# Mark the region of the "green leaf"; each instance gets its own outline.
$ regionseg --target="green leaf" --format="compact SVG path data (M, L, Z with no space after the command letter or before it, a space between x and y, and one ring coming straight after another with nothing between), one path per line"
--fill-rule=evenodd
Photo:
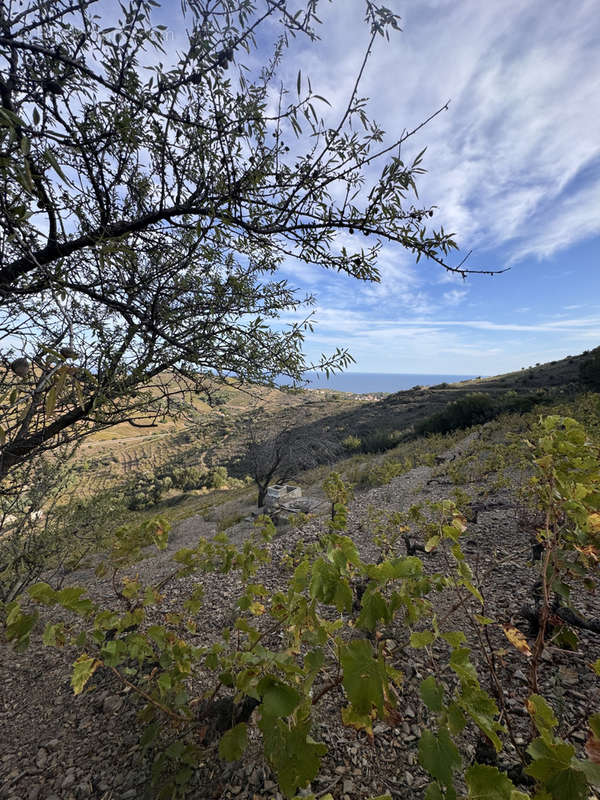
M424 730L419 741L419 763L435 778L448 788L452 785L452 771L461 767L462 760L458 750L451 739L449 732L446 728L441 728L437 737L432 731Z
M247 746L247 723L241 722L223 734L219 744L219 756L226 761L235 761L241 758Z
M304 787L317 775L320 765L320 759L328 750L324 744L314 742L309 734L311 725L310 718L291 728L279 718L263 716L258 725L263 734L265 756L276 773L280 788L288 798L292 798L299 787Z
M84 587L68 587L57 592L55 601L61 604L64 608L72 611L81 616L89 616L93 611L95 607L89 598L81 598L81 595L86 591Z
M527 710L531 717L538 731L544 739L548 739L548 734L551 738L552 731L557 726L558 721L552 709L544 698L536 694L532 694L528 699L526 704Z
M477 685L471 684L462 684L461 693L458 700L463 710L475 723L480 729L493 743L497 751L501 751L502 745L496 731L504 730L496 719L499 712L496 704L492 697Z
M257 690L262 699L262 712L267 715L277 717L286 717L293 712L298 705L301 699L299 692L282 682L270 676L267 676L258 683Z
M433 676L429 676L420 683L420 693L424 703L431 710L437 712L441 712L443 708L443 703L444 687L436 681Z
M430 783L427 788L425 793L424 800L444 800L444 796L440 787L438 783Z
M347 695L355 711L362 715L370 712L373 706L377 708L380 715L383 714L384 700L387 684L387 678L384 663L375 658L371 644L365 639L359 639L340 647L340 660L343 670L343 685Z
M457 703L452 703L447 710L447 722L449 729L452 734L458 734L464 729L467 723L466 717L460 707Z
M442 633L441 636L451 647L455 648L459 647L466 642L466 638L465 634L461 631L452 631L450 632Z
M51 150L46 150L44 155L48 161L55 170L60 177L69 185L74 188L75 188L70 180L66 176L59 165L54 155Z
M477 682L477 674L475 668L469 658L470 648L457 648L452 651L449 661L450 668L464 681L469 682Z
M478 764L476 764L466 770L465 777L469 792L468 797L469 800L511 800L511 796L512 792L515 788L513 783L506 775L499 771L496 767Z
M568 768L575 752L573 747L562 742L550 743L541 738L537 738L527 747L527 753L533 758L532 763L525 768L525 772L540 782L545 784L554 776Z
M43 644L46 646L62 647L65 643L66 639L65 627L63 623L52 624L48 622L43 634Z
M571 764L573 768L583 773L586 777L589 784L596 786L600 786L600 764L591 761L587 759L583 760L574 759Z
M356 621L357 626L370 631L374 631L379 620L386 622L389 618L388 605L378 589L371 591L367 590L363 596L361 611Z
M58 597L58 592L57 592L45 582L40 582L29 587L27 591L31 598L36 602L48 605L53 605L59 602Z
M410 640L410 646L416 649L425 647L431 645L435 640L435 634L431 631L425 631L423 632L415 632L411 633Z
M572 768L569 768L557 773L546 783L546 787L554 800L587 800L590 795L588 788L588 783L584 774Z
M102 666L102 662L84 653L78 658L74 664L71 682L75 695L80 694L88 681L94 673L98 667Z
M23 614L18 601L14 601L7 606L6 627L6 636L8 640L14 642L14 646L17 651L22 651L26 649L29 644L30 634L39 616L37 612L31 615Z

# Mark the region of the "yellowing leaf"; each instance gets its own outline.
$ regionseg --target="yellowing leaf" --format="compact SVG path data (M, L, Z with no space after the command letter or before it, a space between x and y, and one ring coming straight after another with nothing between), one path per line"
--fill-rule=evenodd
M513 646L522 653L530 657L532 655L530 647L525 637L516 627L504 623L502 626L504 633Z
M461 533L465 531L467 527L467 523L466 519L463 515L457 514L459 515L455 515L452 521L452 526L461 532Z
M250 604L249 609L250 613L254 615L262 615L265 611L265 606L258 601L254 601Z
M86 684L96 670L102 665L102 661L93 658L84 652L75 662L71 679L71 685L76 695L81 693Z
M600 533L600 513L596 512L589 515L587 520L590 532L595 533Z
M589 545L582 547L575 545L575 549L585 556L597 562L599 561L598 551L591 545Z

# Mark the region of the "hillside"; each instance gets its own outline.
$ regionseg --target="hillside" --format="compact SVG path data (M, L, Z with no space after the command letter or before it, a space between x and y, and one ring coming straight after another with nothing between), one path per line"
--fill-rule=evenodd
M524 702L530 692L530 657L507 641L501 625L514 626L533 644L536 635L527 616L539 570L532 547L542 520L528 481L533 473L531 445L540 436L539 413L571 415L580 420L597 446L600 442L599 395L582 393L576 381L582 356L531 369L531 379L519 373L456 385L415 389L372 402L354 398L316 397L309 392L284 397L272 396L266 419L273 422L291 409L303 436L372 437L374 430L402 432L394 446L390 439L381 452L346 452L333 464L318 465L296 476L305 493L321 502L321 511L284 527L268 544L255 576L257 611L248 619L258 627L265 653L280 651L279 629L269 630L267 618L277 592L284 592L302 558L316 559L328 530L330 504L323 493L322 480L335 468L354 489L343 531L364 561L376 565L386 552L397 558L419 555L426 576L449 571L450 550L439 545L424 553L423 545L444 509L434 504L451 499L466 527L460 542L484 604L448 585L430 596L441 631L464 630L482 686L497 699L501 723L510 720L510 736L503 735L504 750L496 757L472 723L457 739L466 762L495 763L526 791L530 788L518 769L518 752L530 738L531 726ZM150 786L152 750L139 745L136 717L144 700L135 690L139 672L100 666L81 694L74 697L69 678L78 648L43 647L37 631L28 650L20 653L3 644L1 721L5 751L0 761L0 799L63 800L159 797ZM241 519L252 507L256 493L250 486L184 494L176 505L170 496L143 512L128 513L131 524L161 514L173 520L168 546L161 552L152 547L115 573L94 569L107 557L101 550L76 568L53 570L44 577L58 587L82 585L92 600L122 613L128 604L116 588L142 584L160 588L157 603L149 605L140 631L165 622L174 635L204 649L221 640L222 630L233 626L240 609L235 605L246 584L237 568L223 578L216 550L203 574L174 577L174 554L226 528L231 545L242 549L252 538L252 524ZM372 734L341 722L340 709L347 702L332 665L319 676L313 695L325 694L313 712L312 737L328 747L319 771L310 788L315 797L361 800L371 797L422 798L429 779L422 767L419 742L425 730L436 726L436 715L422 703L422 681L434 670L440 681L455 685L444 663L444 647L409 647L408 634L428 626L428 614L417 624L384 627L383 643L390 665L403 674L397 679L398 708L373 723ZM539 666L538 693L551 701L559 732L581 759L588 732L586 717L600 706L600 683L588 666L600 657L598 630L574 629L579 639L548 642ZM200 724L203 757L194 769L186 797L256 800L284 800L276 775L261 751L260 719L252 716L248 729L248 751L231 765L218 758L219 732ZM544 402L527 412L507 412L482 425L445 435L414 436L413 427L445 406L475 391L500 397L507 391L528 394L532 385ZM204 664L192 670L188 685L201 724L204 693L225 698L230 694ZM244 408L228 418L229 438L200 451L221 463L241 463L232 443L242 440ZM598 594L576 594L573 606L584 619L598 621L600 613ZM54 606L38 606L43 621L72 624L73 614ZM166 666L154 662L141 684L147 694ZM201 581L203 606L193 613L186 602ZM472 627L474 613L490 620L484 637ZM181 455L191 459L197 445L183 441ZM355 606L360 609L359 580L351 582ZM167 724L164 731L168 744L178 729ZM333 607L325 615L332 620L339 616ZM562 800L580 795L556 794Z

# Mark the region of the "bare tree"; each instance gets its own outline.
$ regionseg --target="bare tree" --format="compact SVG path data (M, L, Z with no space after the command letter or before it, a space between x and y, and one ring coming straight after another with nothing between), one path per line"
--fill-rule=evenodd
M279 415L270 415L263 413L248 415L245 421L247 435L243 467L253 479L259 489L257 507L264 506L268 488L276 481L283 483L304 470L309 469L319 464L332 462L339 456L341 449L339 444L328 438L316 429L295 426L292 418Z
M36 454L120 421L149 426L172 410L172 398L183 391L209 391L208 374L268 383L279 373L296 380L307 367L336 369L351 359L343 349L315 365L306 365L301 349L310 314L283 330L270 324L282 314L311 304L276 275L281 260L291 257L369 281L378 280L377 257L382 241L396 242L413 253L464 274L463 261L453 267L445 258L456 246L451 234L426 228L434 208L415 206L422 153L409 164L401 160L399 146L423 126L389 138L368 116L358 87L375 39L399 27L397 17L378 3L366 0L367 45L352 93L334 120L321 118L322 100L300 74L292 93L279 83L278 71L291 35L317 41L317 0L305 0L305 7L292 15L285 0L183 0L180 23L186 34L177 51L162 25L154 25L156 0L127 0L114 6L114 19L99 18L99 0L38 0L34 4L7 0L0 5L0 452L0 480ZM347 249L339 244L338 231L367 235L366 245ZM253 65L270 40L272 53L259 71ZM266 111L272 90L280 91L277 113Z

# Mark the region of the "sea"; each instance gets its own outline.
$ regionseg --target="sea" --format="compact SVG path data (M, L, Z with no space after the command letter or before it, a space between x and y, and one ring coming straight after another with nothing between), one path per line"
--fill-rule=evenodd
M474 375L424 374L416 374L402 373L398 374L384 373L371 373L348 372L340 374L332 375L327 379L324 374L316 373L305 373L305 377L308 382L305 388L312 389L327 389L358 394L389 393L410 389L416 386L428 386L443 383L452 383L479 377Z

